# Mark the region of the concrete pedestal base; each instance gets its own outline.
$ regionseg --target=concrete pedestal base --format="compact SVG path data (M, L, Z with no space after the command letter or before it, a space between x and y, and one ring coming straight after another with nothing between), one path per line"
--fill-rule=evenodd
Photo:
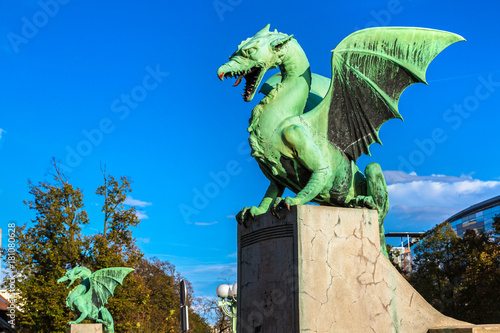
M269 213L258 216L246 227L238 226L238 333L336 332L341 333L367 332L388 333L427 333L430 328L462 325L467 324L440 314L419 295L380 252L377 211L365 209L349 209L306 205L294 207L284 218L278 219Z
M102 324L71 324L68 329L68 333L101 333L103 332L102 328Z

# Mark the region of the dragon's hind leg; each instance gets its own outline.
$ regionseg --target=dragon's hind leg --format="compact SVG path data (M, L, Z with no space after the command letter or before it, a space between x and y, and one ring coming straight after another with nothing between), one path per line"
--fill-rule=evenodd
M388 189L380 165L376 163L369 163L365 169L365 174L367 185L367 195L372 198L378 213L379 224L380 244L382 253L388 258L385 240L385 230L383 224L384 219L387 214L389 206Z
M100 318L96 321L103 324L105 333L114 333L114 324L113 319L110 313L106 308L102 307L99 312L99 316Z

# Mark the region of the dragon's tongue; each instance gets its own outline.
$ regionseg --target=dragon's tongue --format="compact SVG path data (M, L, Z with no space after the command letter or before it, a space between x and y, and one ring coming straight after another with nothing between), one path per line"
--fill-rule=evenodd
M245 75L240 75L237 80L233 86L233 87L239 85L241 83L242 79L244 76Z

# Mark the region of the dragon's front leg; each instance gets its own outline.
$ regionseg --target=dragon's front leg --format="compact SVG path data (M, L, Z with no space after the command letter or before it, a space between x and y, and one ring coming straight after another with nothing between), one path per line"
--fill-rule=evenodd
M71 321L67 324L71 325L74 324L78 324L80 323L87 318L88 314L85 310L83 311L82 311L80 316L74 321Z
M257 215L263 214L267 212L272 204L278 196L282 195L285 188L272 181L266 192L264 197L258 207L255 206L243 208L236 216L237 222L246 226L249 219L253 218Z
M321 151L302 127L297 125L292 125L283 130L283 138L286 144L295 152L300 163L305 167L312 172L308 182L304 188L294 197L277 198L272 206L273 211L278 211L285 206L289 209L290 205L299 205L304 204L314 199L323 189L327 183L332 171L325 159Z

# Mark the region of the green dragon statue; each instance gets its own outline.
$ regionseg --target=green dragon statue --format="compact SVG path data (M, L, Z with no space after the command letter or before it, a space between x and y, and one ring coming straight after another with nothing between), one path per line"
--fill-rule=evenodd
M365 29L349 35L332 52L332 79L311 73L310 66L304 51L293 37L276 31L271 32L268 25L254 36L243 41L225 64L220 67L217 73L220 80L229 77L237 77L235 87L245 78L246 83L242 99L247 102L252 100L263 77L268 69L279 67L281 73L275 75L265 82L261 90L266 96L252 111L248 129L252 155L257 161L262 171L271 183L259 206L245 207L236 216L238 222L246 225L251 218L270 210L279 216L282 209L312 201L324 205L347 207L365 207L378 210L381 248L386 257L383 221L389 209L388 189L381 169L377 162L367 165L363 176L355 163L361 154L370 154L369 147L374 142L381 144L378 134L381 125L391 118L402 118L398 110L398 100L404 89L414 83L425 83L425 72L432 59L445 48L453 43L464 40L461 36L448 32L419 28L389 27ZM282 197L285 187L296 193L295 197Z
M68 289L76 279L82 279L79 285L72 289L67 296L66 303L70 310L78 315L78 319L67 324L77 324L88 318L98 323L103 323L105 333L114 333L114 326L112 317L110 313L104 306L107 302L109 297L113 295L114 290L116 286L122 284L124 277L135 269L130 268L120 267L108 268L99 270L92 274L90 270L84 267L78 266L68 271L65 275L57 281L59 283L69 281Z

